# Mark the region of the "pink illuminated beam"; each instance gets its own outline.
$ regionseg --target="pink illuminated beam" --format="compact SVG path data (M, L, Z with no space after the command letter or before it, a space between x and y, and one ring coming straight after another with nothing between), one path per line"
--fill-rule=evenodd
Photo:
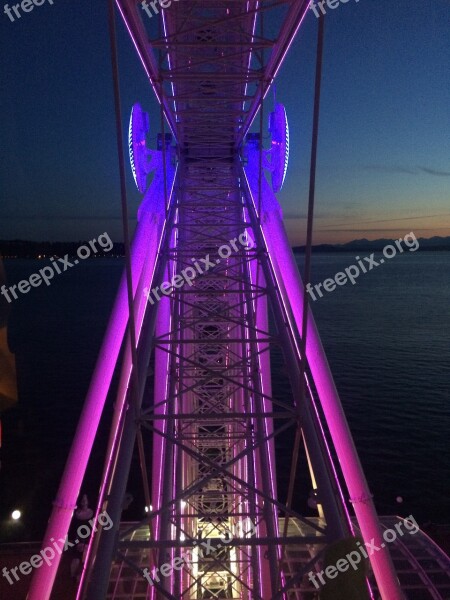
M53 547L53 541L66 538L98 428L128 322L128 305L126 276L124 272L121 279L118 292L90 385L77 429L41 548ZM153 273L156 253L152 257L153 265L148 264L150 240L161 237L165 214L164 181L161 157L160 164L152 183L139 210L138 223L132 246L132 262L133 296L135 297L145 264L148 271ZM51 594L61 555L57 554L49 566L45 565L35 570L28 595L26 600L48 600ZM173 189L174 172L168 152L166 172L169 189Z
M163 234L158 234L162 229L164 221L164 216L161 211L154 212L149 205L152 195L150 191L139 210L139 215L146 211L153 212L154 224L156 235L148 238L147 257L144 264L135 299L135 309L136 341L139 342L148 301L147 295L153 281L157 254L159 253ZM128 340L123 359L117 395L114 405L114 412L112 420L111 431L106 454L106 459L95 517L96 522L100 513L103 509L103 504L113 465L114 452L119 438L118 434L124 411L127 392L132 370L132 356L130 344ZM85 579L87 575L86 570L90 564L90 557L97 542L96 536L91 536L78 589L76 600L80 600L84 591ZM169 197L169 202L172 195L173 187Z
M313 379L348 490L362 536L365 542L374 542L380 551L371 554L370 559L376 580L383 600L404 600L389 553L383 541L382 532L372 498L352 437L319 335L311 310L308 311L306 355ZM261 185L262 192L261 205L261 225L270 259L275 271L277 282L286 303L290 308L298 331L302 331L303 285L285 229L280 206L264 176ZM256 147L249 147L248 162L245 172L255 208L259 204L254 200L258 197L259 153Z
M159 83L160 79L158 66L151 50L148 37L139 12L140 4L132 0L116 0L117 6L137 52L156 97L159 103L163 105L163 110L173 136L177 139L177 133L176 122L163 88Z
M282 27L278 35L277 40L265 68L265 73L261 83L252 101L238 136L237 146L243 141L251 126L260 108L261 100L265 98L296 36L304 18L308 11L309 4L309 0L298 0L291 3L288 14L287 14Z
M272 403L269 399L272 395L270 355L270 347L268 342L257 341L259 370L261 378L261 391L263 395L263 411L269 413L273 411ZM258 339L264 336L261 332L269 332L269 325L267 295L257 295L253 301L253 308L255 317L256 335ZM274 440L273 435L274 427L272 419L265 419L264 428L265 426L264 436L268 438L267 443L269 447L268 458L270 473L271 494L273 498L277 498L276 487L276 466ZM267 560L263 558L264 547L258 547L260 569L261 589L260 596L265 599L271 588L269 571L266 567ZM255 290L265 288L266 284L262 269L255 259L250 264L251 281ZM263 526L259 528L261 537L267 536L267 529ZM257 468L259 489L263 489L259 470ZM278 519L276 519L275 528L277 536L279 536L279 528ZM278 547L278 557L281 558L281 551ZM284 585L284 572L281 578Z

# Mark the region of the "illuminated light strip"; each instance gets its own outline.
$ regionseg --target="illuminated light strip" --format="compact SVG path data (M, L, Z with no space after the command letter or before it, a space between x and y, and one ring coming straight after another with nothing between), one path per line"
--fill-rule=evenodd
M279 61L275 71L271 78L266 90L263 96L264 101L272 86L277 75L293 42L304 19L308 11L305 10L288 44ZM242 142L250 129L260 109L261 108L256 108L255 112L248 126L239 134ZM258 102L256 106L260 106L260 102ZM308 0L305 4L309 5Z
M162 14L163 26L165 38L167 41L167 31L166 24L165 11L166 10L162 9ZM174 97L173 104L174 102L174 107L175 115L177 110L176 105L175 95L174 88L174 84L172 80L171 82L172 96ZM171 70L170 52L168 50L167 56L168 60L169 70ZM175 116L175 117L175 122L179 122L177 120L177 116ZM161 92L163 92L163 90L161 89ZM162 84L161 83L161 87L162 88Z
M129 155L132 172L136 187L138 187L135 165L134 161L133 142L133 112L134 106L130 115L128 134L128 143Z
M149 130L149 115L143 111L139 103L133 105L130 116L128 135L128 146L131 169L136 186L139 192L143 194L146 192L147 182L147 176L149 172L147 156L149 152L146 147L146 137Z
M260 576L264 571L263 566L266 562L263 557L261 544L257 546L257 552ZM243 223L250 223L250 218L248 212L248 208L244 205L242 209ZM263 597L263 583L261 575L259 578L259 594L262 599ZM253 465L254 473L256 473L255 452L253 449ZM276 533L277 537L279 534L278 519L275 519ZM258 314L256 310L256 305L257 299L253 299L253 304L255 315ZM253 399L251 399L251 411L256 412ZM258 533L259 538L260 536L260 523L255 523ZM256 432L256 427L255 418L252 418L252 426ZM271 454L269 451L269 459L270 469L272 473ZM257 283L256 278L257 280L258 265L256 265L255 283ZM271 475L272 490L274 493L273 475ZM246 305L244 303L244 314L246 315L248 310ZM251 225L247 228L253 231ZM259 355L258 361L260 362L261 355ZM251 276L251 266L249 270ZM251 484L256 485L256 481ZM240 186L240 177L238 182ZM265 398L263 401L265 407ZM259 514L254 516L258 518ZM258 352L259 350L259 343L258 345Z
M308 376L305 373L305 379L311 401L311 404L316 417L316 421L318 425L328 457L330 466L336 482L338 491L347 521L351 531L354 535L354 530L344 498L343 492L339 482L338 476L327 440L325 434L319 414L317 406L315 402ZM280 296L291 330L293 331L293 324L291 320L290 312L285 308L288 301L285 296L284 286L280 285L280 281L278 271L275 267L271 256L268 251L268 258L271 265L275 280L280 291ZM248 189L254 208L256 215L257 213L256 204L244 169L243 171L247 182ZM286 582L286 576L283 570L281 570L281 575L282 589ZM261 226L261 232L266 247L268 250L267 239L264 231ZM282 560L282 549L278 545L277 550L279 560ZM300 350L297 344L295 336L293 336L293 340L297 349L299 357L300 355ZM277 535L279 535L279 523L277 519L276 526Z
M286 143L285 150L285 159L283 179L282 183L282 187L283 187L285 179L287 172L289 162L290 142L289 125L288 121L285 107L283 107L284 111L285 121L285 145Z
M157 465L159 476L156 480L156 497L152 499L158 513L156 517L154 530L155 539L159 539L159 530L161 518L161 500L162 490L165 453L165 446L167 441L164 436L167 431L168 423L168 419L162 419L161 429L163 435L153 434L158 437L155 439L154 446L158 445L159 451L154 452L154 456L158 456ZM168 398L169 392L169 363L172 358L169 352L162 348L154 349L161 353L161 362L166 364L164 384L162 393L158 395L155 389L155 400L157 395L162 396L163 400L161 404L157 403L161 409L161 414L165 416L167 414L168 404L163 398ZM158 314L158 324L164 333L173 329L171 325L173 318L170 309L170 299L166 297L161 299L160 311L164 311L164 315ZM177 242L177 230L175 227L173 232L175 246ZM178 223L178 207L175 212L174 224ZM152 597L154 598L156 593L156 589L152 587ZM155 370L157 366L155 361Z
M250 72L251 61L253 53L253 44L255 40L255 36L257 17L257 13L260 4L259 0L256 0L255 11L252 30L251 44L251 48L249 54L249 58L247 67L247 71ZM244 89L244 99L242 105L242 109L245 110L245 102L246 104L245 96L247 95L247 91L249 83L246 81ZM247 12L249 12L249 1L247 1Z
M276 103L274 110L270 115L269 126L269 131L271 134L271 150L267 151L270 155L270 163L269 167L271 172L272 188L274 193L280 192L283 187L288 167L289 159L289 126L285 107L280 103ZM260 141L261 151L262 151L262 141Z
M178 454L180 454L180 450L177 444L175 443L173 448L173 452L172 456L173 460L173 479L172 492L173 498L176 498L177 483L176 468ZM169 277L175 273L175 261L171 258L168 262L168 271ZM166 376L166 397L169 398L169 386L170 374L168 370ZM174 402L174 416L178 413L179 396L175 395ZM171 310L169 313L169 332L172 332L172 324L175 320ZM177 535L176 529L176 525L172 522L172 538L175 539ZM170 583L170 591L174 594L175 578L171 578ZM175 548L171 548L170 552L172 564L175 558ZM177 503L173 503L171 510L174 516L177 510ZM180 345L178 342L176 352L178 356L181 352ZM173 232L173 242L177 238L175 229ZM174 358L171 354L169 358L171 365ZM168 403L166 402L166 409L168 409ZM164 443L168 443L166 439ZM166 299L170 302L169 298Z
M159 97L156 89L151 75L148 70L145 62L137 43L131 30L129 26L124 13L118 0L116 0L116 4L118 8L124 22L126 26L133 43L140 59L148 78L152 86L159 103L162 103Z
M152 87L159 104L163 104L163 107L166 120L173 135L176 141L179 141L175 130L172 126L171 120L167 118L166 112L163 101L163 96L160 97L151 75L148 70L143 56L140 50L136 40L128 24L127 20L120 4L120 0L116 0L116 4L128 31L142 64Z
M354 531L349 512L347 508L342 490L334 464L331 453L319 415L318 409L315 403L311 385L307 374L304 374L312 405L313 406L318 420L318 424L323 437L328 456L329 456L332 470L338 484L338 488L348 523L352 532ZM272 256L268 253L268 258L278 287L280 291L280 295L283 306L291 331L295 331L296 327L292 321L292 312L287 309L287 304L289 301L286 297L286 292L282 281L279 276L278 270L275 266ZM248 191L254 208L255 214L259 216L257 212L256 203L247 176L245 169L243 169L244 176L246 180ZM295 336L293 336L293 342L296 348L299 357L301 358L301 352ZM262 226L261 231L267 250L268 249L267 238Z
M108 456L105 473L109 474L114 458L114 451L118 442L119 425L122 421L125 407L125 400L132 369L131 349L128 343L126 348L117 398L117 402L119 409L115 414L114 420L111 429L116 431ZM136 341L138 342L141 336L143 322L147 306L147 299L143 293L145 285L152 281L152 277L146 277L143 272L140 280L135 300L137 299L138 303L136 319ZM108 477L103 477L101 485L99 499L96 511L95 517L96 521L102 509ZM90 536L87 554L84 563L84 567L88 566L94 540L94 536ZM77 594L77 600L79 600L86 572L85 567L83 569ZM156 251L154 256L157 257Z
M290 328L293 332L292 326L293 326L289 312L286 308L285 299L282 294L277 272L273 263L271 255L267 253L275 279L280 290L280 296L284 308L284 312L288 319ZM253 205L255 214L259 216L257 211L256 204L247 176L245 169L242 169L247 184L247 188ZM337 474L331 459L331 454L325 438L325 444L330 460L336 480L337 482ZM313 399L312 392L307 376L305 375L306 383L312 400ZM261 226L260 230L263 237L265 246L268 250L268 247L265 234ZM286 577L284 572L282 569L281 574L282 587L286 582ZM278 559L282 560L282 550L280 546L277 546ZM279 522L276 518L276 533L279 537ZM300 351L294 335L294 342L300 357ZM343 495L338 481L338 486L343 502L344 500ZM319 420L319 426L323 436L324 434L321 424ZM351 521L345 506L345 511L349 522ZM271 472L271 479L273 479L272 469L274 468L270 464ZM269 453L269 460L271 460L271 453ZM313 401L314 409L317 411ZM258 551L262 552L261 547Z
M324 442L325 447L329 458L331 466L337 485L344 509L345 514L351 531L354 532L349 513L345 501L342 489L340 485L337 473L331 453L319 415L318 409L315 403L311 385L308 377L305 373L305 378L311 401ZM295 331L295 326L292 321L291 312L287 308L286 303L289 302L286 298L286 291L283 294L284 286L279 277L278 271L275 267L272 257L268 252L268 258L278 287L280 291L280 295L286 317L287 317L291 331ZM256 214L257 212L255 200L244 168L243 171L247 184L250 197ZM301 356L300 349L297 343L295 336L293 336L293 341L298 353L299 358ZM261 233L265 243L266 248L268 248L266 235L264 231L261 227Z
M383 540L377 515L352 437L319 336L311 311L308 311L307 354L310 358L309 363L323 411L349 493L352 498L365 498L364 501L352 502L363 539L368 543L382 544ZM288 260L284 268L284 274L289 273L286 277L290 286L290 301L296 321L300 324L303 299L301 292L303 285L290 248L279 213L274 220L273 227L283 228L283 233L279 233L282 249L277 248L277 253L282 253ZM371 565L382 597L391 600L404 600L391 558L386 549L370 556Z
M268 384L269 390L265 389L264 373L262 361L263 354L262 349L262 343L257 338L257 357L259 368L261 387L264 395L262 400L264 412L272 412L272 402L266 397L271 389L270 380ZM277 497L275 493L276 481L274 464L275 458L273 453L274 447L274 443L272 438L269 442L269 447L268 456L270 477L271 493L273 498ZM259 285L258 275L259 267L257 263L252 274L250 266L250 276L255 286ZM265 438L269 438L269 432L267 419L263 418L264 430L263 434ZM258 316L257 303L261 302L261 298L256 298L252 300L254 314ZM279 522L276 515L274 519L276 536L279 537ZM277 545L277 550L278 558L281 559L281 548ZM257 320L256 327L259 329ZM268 346L267 341L263 344ZM262 580L259 585L262 586ZM284 572L282 575L284 580ZM263 278L264 276L261 272ZM262 588L261 595L262 597Z
M120 423L125 406L126 394L129 384L132 370L131 353L130 347L128 343L125 358L124 356L123 373L127 374L125 380L121 379L119 383L118 396L120 404L120 409L118 415L117 423ZM162 226L161 233L158 246L154 255L155 258L153 264L150 277L146 278L142 272L136 289L135 300L138 296L136 295L144 291L146 284L150 284L154 280L157 263L157 258L160 254L167 226L167 221L165 220ZM136 342L140 339L145 314L148 303L146 298L143 293L138 306L136 325ZM76 600L80 600L83 583L86 573L86 568L89 562L89 557L92 551L92 546L95 536L91 536L89 540L88 548L77 594ZM106 476L102 481L99 496L99 501L96 513L96 518L100 514L107 484ZM113 458L113 449L116 447L118 430L117 428L113 444L108 459L106 472L109 472ZM178 169L178 165L176 165L169 199L171 200L176 180ZM154 232L155 226L152 220L152 215L149 211L146 216L150 218L150 226ZM140 213L139 218L144 217ZM141 212L142 203L139 209ZM145 238L147 243L149 238ZM150 189L147 193L150 195Z
M89 389L60 485L58 493L43 542L43 548L51 545L51 539L58 539L67 535L73 513L103 410L105 402L124 336L127 320L127 306L126 279L123 275L104 339L101 348ZM51 592L59 563L60 555L49 566L42 567L34 572L29 594L28 600L47 600ZM141 228L141 236L135 240L132 268L135 276L133 280L133 296L136 291L145 256L144 251L146 240ZM153 222L149 221L146 225L151 231Z

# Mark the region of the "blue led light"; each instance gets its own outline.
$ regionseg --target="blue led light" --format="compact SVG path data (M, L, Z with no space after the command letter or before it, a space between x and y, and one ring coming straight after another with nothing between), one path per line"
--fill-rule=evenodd
M148 114L143 111L140 104L136 103L132 108L129 125L128 139L130 163L134 180L138 189L141 193L145 193L147 185L147 176L149 171L148 166L148 151L146 147L146 137L149 130L149 121Z
M289 129L287 117L283 104L277 103L274 110L270 115L269 126L269 130L272 136L271 160L272 184L273 191L276 193L282 189L287 171L289 159Z

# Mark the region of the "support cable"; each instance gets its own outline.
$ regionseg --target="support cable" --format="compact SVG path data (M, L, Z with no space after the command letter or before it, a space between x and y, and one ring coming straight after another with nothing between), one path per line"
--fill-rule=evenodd
M127 285L127 290L129 314L129 323L128 328L131 347L132 363L133 392L138 390L138 384L136 338L132 276L131 253L130 238L128 224L128 206L126 184L124 152L124 148L122 128L122 118L119 75L117 44L114 8L115 0L109 0L108 4L109 10L108 16L109 26L112 71L113 81L117 146L120 182L122 217L122 224L125 253L125 261Z
M115 0L108 0L108 17L111 57L114 97L116 132L121 198L123 236L125 252L125 266L127 285L128 308L129 312L128 329L132 367L130 383L131 404L135 414L135 418L138 419L140 410L138 393L139 385L135 315L134 305L131 252L131 247L128 221L129 217L126 184L126 177L124 153L124 145L122 127L122 117L117 40L115 18ZM150 506L151 502L142 436L142 432L139 425L136 432L146 505Z
M160 122L162 146L163 169L164 189L164 196L165 216L167 219L168 213L168 205L167 182L166 148L165 132L164 111L163 101L164 91L163 77L161 75L160 80ZM163 63L162 50L160 47L159 52L159 70L161 74L163 70ZM164 15L161 15L161 19L159 19L159 37L162 38L162 28L161 21Z
M318 22L315 80L313 116L310 169L306 243L305 252L304 286L303 301L302 327L300 345L301 360L300 365L300 389L299 408L305 402L306 384L305 379L307 363L306 350L307 327L309 306L307 289L311 276L311 262L313 230L316 174L320 105L324 36L324 15L320 15ZM293 451L286 506L290 509L292 505L302 434L300 423L297 428ZM286 537L289 523L289 514L285 517L283 537ZM280 560L280 569L279 574L281 579L282 565L286 549L283 545Z
M264 88L265 84L264 73L264 48L261 49L261 62L263 75L261 81L261 93L260 108L259 131L259 174L258 205L258 211L257 218L259 223L261 223L261 213L262 191L263 163L263 130L264 108L264 99L265 93ZM262 11L260 17L260 33L261 39L264 39L264 11Z
M134 418L137 423L140 412L139 399L139 381L134 298L130 235L128 225L128 207L126 183L123 136L122 129L122 115L120 91L120 83L115 16L115 0L108 0L108 23L110 43L110 53L113 83L116 130L121 199L123 236L125 252L125 268L127 289L128 311L128 329L131 359L131 373L128 391L130 392L131 408L134 413ZM88 549L87 561L91 564L85 566L77 593L77 600L86 598L89 591L90 578L98 547L99 541L97 537L92 539ZM141 426L137 424L136 431L136 438L141 468L146 506L150 506L151 502ZM109 487L114 477L115 465L109 475ZM97 515L104 500L104 496L100 496L98 505ZM152 537L152 529L149 522L150 537ZM90 552L94 555L89 559Z

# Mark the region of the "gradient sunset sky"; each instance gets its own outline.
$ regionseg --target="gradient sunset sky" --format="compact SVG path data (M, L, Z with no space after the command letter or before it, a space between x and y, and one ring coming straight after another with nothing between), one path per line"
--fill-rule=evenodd
M316 197L315 243L337 243L357 239L402 236L413 230L417 237L450 236L450 5L448 0L350 0L327 13ZM47 3L13 23L0 12L1 98L0 134L3 144L1 152L0 239L71 240L85 239L107 230L116 241L121 239L119 190L109 48L105 3L89 0L54 0L54 6ZM307 201L317 20L310 10L277 80L277 100L285 104L290 122L291 158L285 187L279 195L292 244L304 244L306 205ZM153 134L159 130L157 105L127 34L120 24L119 37L124 128L126 132L129 109L137 100L150 112ZM130 214L136 214L140 199L128 168ZM267 98L265 112L272 110L272 93Z

